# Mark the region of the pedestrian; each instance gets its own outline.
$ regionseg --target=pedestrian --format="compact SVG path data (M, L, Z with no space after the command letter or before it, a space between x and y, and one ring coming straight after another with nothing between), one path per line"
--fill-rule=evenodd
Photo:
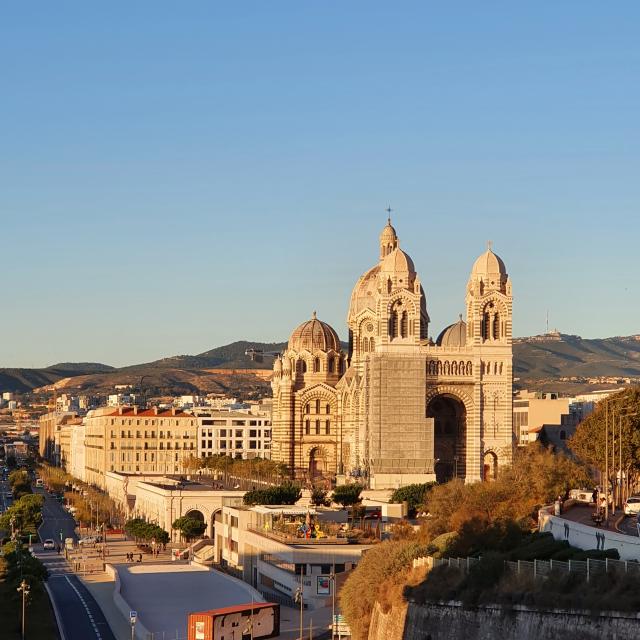
M139 555L138 562L141 563L142 561L142 553L139 553Z

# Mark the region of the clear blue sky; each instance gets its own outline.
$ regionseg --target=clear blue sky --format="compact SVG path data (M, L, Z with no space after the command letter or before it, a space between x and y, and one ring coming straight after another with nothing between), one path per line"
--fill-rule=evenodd
M426 291L434 336L463 310L468 271L489 238L506 263L515 287L515 335L543 333L547 308L552 327L589 337L640 333L640 286L638 240L640 233L640 3L628 2L434 2L154 2L6 2L0 10L0 366L41 366L60 361L100 361L120 366L180 353L196 353L237 339L282 340L315 309L345 337L349 292L360 274L377 261L377 239L390 203L402 246L414 259Z

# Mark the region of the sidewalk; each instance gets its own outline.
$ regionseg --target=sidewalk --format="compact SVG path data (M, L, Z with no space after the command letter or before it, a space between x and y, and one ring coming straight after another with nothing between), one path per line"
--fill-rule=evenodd
M616 523L623 514L620 510L614 516L610 513L608 522L603 522L600 526L596 526L591 517L594 511L594 507L590 505L574 505L562 513L561 517L567 520L595 528L602 529L614 532L621 532L616 528Z

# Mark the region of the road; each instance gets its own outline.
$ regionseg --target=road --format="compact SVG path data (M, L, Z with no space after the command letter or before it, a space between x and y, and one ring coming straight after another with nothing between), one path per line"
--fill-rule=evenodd
M50 573L47 585L59 622L62 640L116 640L103 613L91 594L71 570L63 555L53 551L44 551L41 544L34 544L34 553L45 565ZM40 488L34 490L45 497L45 503L43 509L43 522L38 530L41 541L51 537L58 543L62 532L62 540L68 537L77 539L74 520L57 501Z
M62 506L56 499L51 496L42 488L35 488L34 492L44 496L45 500L43 508L43 522L38 531L41 541L50 538L60 543L64 543L65 538L69 537L76 541L77 537L75 531L76 523L72 517Z

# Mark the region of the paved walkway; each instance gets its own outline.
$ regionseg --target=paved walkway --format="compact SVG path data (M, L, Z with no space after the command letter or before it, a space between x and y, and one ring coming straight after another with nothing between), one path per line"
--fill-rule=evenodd
M594 512L594 505L576 505L571 507L561 514L561 518L596 528L596 526L591 516ZM620 533L628 533L625 531L616 528L616 524L624 514L618 510L614 516L610 513L608 522L603 522L598 528Z

